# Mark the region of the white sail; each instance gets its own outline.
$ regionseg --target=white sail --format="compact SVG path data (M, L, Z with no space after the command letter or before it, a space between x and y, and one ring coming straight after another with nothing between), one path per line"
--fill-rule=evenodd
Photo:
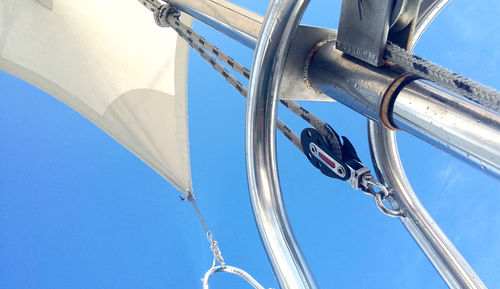
M86 117L135 154L181 191L191 188L187 125L187 109L186 86L188 47L173 30L156 27L151 14L136 1L108 0L0 0L0 68L34 85L59 99Z

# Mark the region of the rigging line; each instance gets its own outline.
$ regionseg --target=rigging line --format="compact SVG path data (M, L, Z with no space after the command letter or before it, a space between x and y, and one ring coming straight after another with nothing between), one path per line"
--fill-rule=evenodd
M201 46L215 55L218 59L227 64L238 73L247 79L249 79L250 75L250 70L239 63L232 58L221 50L205 39L200 35L182 23L183 22L178 21L178 23L173 22L185 35L189 35L193 41L197 41ZM319 124L323 122L317 117L299 105L295 102L288 100L279 100L283 105L305 120L313 125L311 122L315 122ZM168 21L172 26L172 19ZM184 40L190 42L189 38Z
M385 55L386 59L391 61L408 71L439 84L485 107L500 113L500 93L491 88L469 79L431 62L414 55L394 44L390 42L386 46L386 50Z
M239 74L248 79L250 76L250 71L225 53L178 20L173 16L167 16L167 21L177 32L185 40L229 82L246 98L246 90L242 87L241 83L236 81L229 72L222 67L216 67L212 58L205 53L201 47L214 54L217 58L231 67ZM293 101L287 100L280 100L281 104L294 113L309 123L325 136L327 141L331 144L332 148L337 155L341 155L341 146L337 138L330 133L330 127L315 115ZM278 129L302 152L302 147L299 139L290 134L294 134L282 121L278 119Z
M212 266L214 268L217 260L220 264L223 269L226 265L223 258L220 250L218 246L218 242L214 239L213 234L208 227L202 214L198 206L195 198L193 193L188 189L183 193L184 197L183 196L182 200L187 200L191 203L200 222L207 235L207 238L210 244L210 248L214 256ZM139 0L146 8L154 12L154 16L156 23L160 26L165 26L168 24L163 22L164 18L169 15L174 14L178 17L180 14L174 10L171 10L170 6L163 6L163 4L156 0ZM180 23L176 19L175 22ZM164 7L167 9L162 9Z
M194 197L194 195L190 190L186 190L186 195L188 196L184 199L190 201L206 233L208 234L210 231L201 213Z
M330 126L315 115L293 101L287 100L280 100L281 103L288 109L294 113L313 126L317 130L321 133L330 146L330 148L334 154L339 156L342 155L340 142L339 137L335 131Z
M201 46L214 55L221 61L226 63L238 73L249 80L250 74L250 70L245 67L205 39L173 16L167 16L167 21L181 35L189 44L211 64L214 65L212 62L199 47ZM327 142L331 144L332 148L337 155L341 155L341 146L337 137L331 135L329 126L316 116L295 102L288 100L280 100L280 103L310 124L326 137ZM227 75L231 75L226 70L220 71L214 67L225 78L241 93L240 88L241 83L237 82L236 85ZM298 148L302 151L301 143L294 140L291 140L297 148ZM289 133L292 131L283 124L278 124L278 127L282 126L282 129ZM280 129L281 133L286 133L285 132ZM290 139L286 134L285 136ZM246 92L244 96L246 97Z
M183 35L189 35L189 37L215 56L220 60L228 65L239 74L249 80L250 74L250 70L242 65L237 61L236 61L231 57L208 41L200 35L187 26L181 22L175 23L175 16L173 22L169 18L169 23L172 27L173 24L185 34ZM187 39L184 40L188 41Z
M163 4L162 3L156 0L137 0L141 3L148 9L153 12L159 7Z
M197 204L193 193L189 189L184 192L184 200L190 201L207 235L207 238L214 256L212 266L203 278L203 288L208 289L208 280L211 275L218 272L227 272L238 275L248 282L256 289L261 289L265 288L262 286L246 272L238 268L226 265L221 252L218 246L218 242L214 239L213 234L209 229ZM246 98L248 92L246 88L238 81L221 65L205 52L203 48L194 43L194 42L178 28L176 30L180 36L188 42L192 48L196 50L200 55L212 65L214 69L218 72L225 78ZM154 12L155 21L160 26L166 26L165 20L170 20L170 26L176 25L180 26L180 21L171 16L173 15L179 17L179 13L171 10L170 6L166 4L162 4L156 0L138 0L147 8ZM287 127L281 120L277 119L277 127L302 153L302 148L300 138ZM233 61L244 69L239 69L247 79L250 75L249 70L240 65L235 61ZM228 60L233 60L227 55L226 62L232 67L236 66L230 64ZM218 50L213 47L212 52L218 55ZM220 262L220 266L216 266L216 261Z
M186 34L179 28L182 24L179 20L172 16L168 16L167 19L169 23L176 32L204 59L225 79L244 97L247 98L248 91L246 87L242 84L228 71L205 50L200 41L196 39L197 34L191 30L191 35ZM298 150L303 152L300 139L284 122L277 118L277 128ZM240 67L244 68L240 73L245 77L249 78L249 70L240 65ZM248 70L248 74L244 72ZM235 65L238 62L234 61ZM228 55L228 59L231 59Z
M223 267L227 266L225 262L219 247L218 248L218 243L214 238L213 234L208 227L202 214L197 204L196 200L192 191L188 189L184 192L185 198L182 199L189 201L192 205L200 222L205 230L208 241L210 244L210 248L214 255L212 264L212 268L214 268L217 260Z
M214 55L221 61L227 64L242 76L248 79L250 76L250 71L245 67L185 25L178 19L179 13L174 12L175 9L170 7L161 10L158 0L138 0L148 7L145 3L149 3L149 7L155 7L155 21L160 26L167 27L171 27L199 54L242 95L246 98L248 91L237 79L209 54L210 52ZM295 102L288 100L280 100L281 104L294 113L309 123L325 136L326 140L330 143L335 154L341 155L341 146L337 136L331 134L331 127L313 114ZM277 122L277 128L286 138L290 140L299 151L303 152L300 138L283 122L278 117Z
M167 11L167 15L163 15L170 26L174 27L178 34L184 39L229 82L246 98L247 93L247 89L238 81L218 62L206 52L210 51L221 61L226 63L241 75L248 79L250 75L249 70L227 55L177 19L175 12L169 15ZM342 147L339 137L335 130L316 116L295 102L287 100L279 100L285 107L312 125L322 136L327 143L329 148L336 157L343 158ZM363 179L367 183L366 187L370 189L375 199L377 207L385 214L389 216L403 216L402 212L387 207L382 201L389 196L389 192L387 188L381 184L373 180L375 178L368 173ZM278 119L278 128L281 123L288 133L295 134ZM302 143L293 143L303 152ZM373 190L374 185L382 191L378 193ZM344 145L351 143L344 138ZM357 157L356 153L353 154Z
M482 105L495 111L500 112L500 93L490 88L459 75L426 60L420 58L389 42L387 45L386 58L392 61L402 67L406 70L437 83ZM250 73L248 69L243 66L188 27L180 22L179 28L186 34L193 36L206 50L210 51L223 62L226 63L242 76L249 78ZM322 121L317 118L313 115L307 112L302 114L303 110L300 106L295 109L290 109L295 113L308 122L312 120L311 124L322 133L326 130L321 127ZM291 108L298 105L296 103L292 104L291 101L279 100L284 105ZM360 0L360 10L361 13L363 2Z

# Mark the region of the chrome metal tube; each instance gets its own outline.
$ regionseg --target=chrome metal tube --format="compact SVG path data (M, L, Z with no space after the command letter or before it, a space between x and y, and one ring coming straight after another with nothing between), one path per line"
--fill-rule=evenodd
M401 221L433 264L450 288L486 288L481 280L427 212L418 199L407 179L399 157L395 133L384 128L373 121L368 121L368 132L372 158L379 180L395 190L392 202L393 206L397 207L404 211L406 215ZM433 19L450 0L424 0L421 4L422 15L418 20L415 37L412 42L412 48L420 36Z
M263 17L257 14L240 7L227 1L221 0L167 0L168 3L180 10L211 26L217 30L234 39L246 46L254 49L263 23Z
M314 282L291 231L281 197L275 159L274 128L275 98L266 96L248 103L247 112L247 166L254 213L265 245L279 283L282 288L316 288ZM400 95L394 106L394 119L397 125L434 144L479 165L494 175L499 177L498 142L498 116L466 102L458 101L457 97L424 82L410 84ZM398 191L391 202L405 211L407 215L401 220L451 288L486 288L482 282L420 204L407 180L399 160L394 133L370 121L369 130L373 160L380 180ZM334 64L345 66L343 72L333 72L340 78L333 82L327 83L332 74L323 75L324 84L349 106L372 119L377 119L381 96L389 84L398 75L389 71L375 71L347 58L338 63L325 57L322 70L316 66L318 79L310 75L311 82L318 86L318 80L324 72L330 73L328 67ZM254 48L263 22L262 17L221 0L168 0L175 6L249 47ZM268 87L275 97L277 90L273 90L278 80L271 75L280 75L280 64L268 60L261 62L254 61L254 72L268 65L266 69L254 74L251 81L254 88L254 98ZM429 23L449 1L445 0L423 0L413 45ZM469 129L453 124L444 114L451 115L468 123ZM414 100L420 103L420 112L416 115L412 104ZM475 139L478 134L482 136L491 135L489 139ZM316 69L311 63L310 71ZM275 46L277 42L265 44ZM431 121L427 117L436 118ZM273 64L276 71L272 72Z
M430 82L422 81L417 81L407 85L395 101L393 112L393 117L397 126L445 150L450 151L464 160L474 164L500 178L500 115L484 109L480 106L464 100L459 100L458 96L452 94L442 89Z
M448 4L452 0L422 0L420 4L419 13L417 20L417 24L415 28L414 35L411 42L412 49L416 44L423 33L430 24L434 19Z
M292 39L308 0L275 0L270 5L256 49L254 57L247 101L246 122L246 157L249 188L254 214L259 231L278 282L281 288L318 288L300 251L287 217L282 197L277 170L276 151L276 108L278 97L279 82L284 69L285 61Z
M391 204L404 212L406 216L400 219L402 222L443 278L450 288L465 288L472 289L487 288L481 280L438 226L419 201L407 179L399 159L393 156L398 154L397 144L393 136L393 132L388 133L386 129L371 121L369 124L370 146L372 154L372 159L377 169L378 180L389 186L395 191Z
M487 133L498 131L499 119L497 115L480 111L473 105L463 101L452 106L460 111L456 113L448 108L444 109L448 104L457 101L457 97L431 84L426 84L421 81L417 81L418 85L414 84L409 85L410 89L403 90L397 100L395 106L395 120L401 127L441 148L454 154L495 176L500 178L500 158L498 150L500 143L499 137L486 138ZM380 96L397 74L383 69L375 69L361 62L350 61L331 47L332 54L324 57L317 57L333 44L328 44L317 53L316 60L311 63L310 72L311 83L316 86L320 85L330 91L336 91L338 86L345 94L344 95L333 92L340 101L368 117L377 120ZM201 20L250 47L254 47L259 32L262 26L263 17L223 0L168 0L169 3ZM449 0L426 0L421 3L423 13L419 17L413 44L440 10L448 4ZM412 100L420 100L422 110L415 115L416 111L409 104ZM444 118L443 113L455 116L461 122L452 122ZM431 104L436 105L435 96L440 96L438 101L452 101L427 108ZM434 95L430 98L421 97L429 93ZM462 116L474 121L470 122L463 121ZM321 77L321 85L314 79ZM334 71L333 67L342 68L338 71ZM292 93L290 97L300 99ZM470 115L474 111L474 120ZM318 73L313 73L315 66ZM430 116L435 119L429 121ZM332 76L337 78L326 79Z
M398 95L394 104L394 112L392 117L397 126L430 143L461 158L495 176L500 178L500 115L442 89L427 81L417 80L405 86ZM399 76L399 72L384 68L377 68L343 54L337 50L333 42L326 44L317 51L309 66L309 80L313 86L329 96L371 119L379 121L381 98L391 82Z

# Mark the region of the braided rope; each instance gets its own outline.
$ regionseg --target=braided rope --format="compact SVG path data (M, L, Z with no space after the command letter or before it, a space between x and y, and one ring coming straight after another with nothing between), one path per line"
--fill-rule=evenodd
M216 47L211 44L174 17L170 16L167 16L167 21L178 34L204 59L245 98L247 97L248 91L246 87L242 84L226 69L208 53L204 48L209 47L212 52L220 59L229 65L244 77L249 78L250 74L249 70L241 65L236 61L222 52ZM277 129L298 149L302 152L302 148L300 138L282 121L278 118L277 123Z
M212 44L200 35L195 32L190 28L179 21L177 21L178 23L174 22L176 27L186 36L190 37L194 41L196 42L206 50L217 57L220 60L228 65L239 74L248 79L250 76L250 70L245 67L218 48ZM190 42L188 39L183 37L186 41ZM173 15L175 19L175 15ZM180 32L176 30L178 33Z
M171 27L204 59L244 97L247 97L248 91L246 87L242 84L226 69L210 55L210 53L217 57L219 60L228 65L238 73L247 79L250 77L250 71L245 67L185 25L178 19L179 15L170 5L160 3L156 0L138 0L149 9L155 7L153 11L154 13L155 22L162 27ZM288 109L309 123L319 131L325 138L331 147L333 152L337 157L341 157L341 145L338 136L330 126L304 108L299 105L295 102L287 100L280 100L281 103ZM299 151L303 152L300 138L283 122L278 117L277 122L277 128Z
M329 125L307 110L293 101L285 100L280 100L281 103L288 109L309 123L324 137L330 148L333 154L340 159L342 155L340 141L338 136L336 133Z
M162 5L162 3L157 0L137 0L142 4L143 4L146 8L152 12L155 12L156 9Z
M236 80L228 71L210 57L201 47L214 54L218 59L227 64L242 76L248 79L250 76L250 71L232 58L220 50L191 29L178 20L167 17L168 21L181 37L187 41L202 57L212 65L215 70L219 72L222 76L246 98L247 93L247 89L243 87L241 83ZM318 130L321 134L325 136L326 140L332 148L332 152L339 157L341 156L341 146L338 137L329 126L316 116L295 102L288 100L279 100L283 105L291 111L309 123ZM300 142L300 138L293 133L282 121L278 119L277 124L278 129L302 152L302 147Z
M426 60L414 55L394 44L388 43L386 47L386 51L385 55L387 59L402 67L406 71L411 72L441 85L485 107L500 113L500 93L493 89L471 80Z
M168 27L170 26L222 76L243 96L246 98L248 94L247 88L245 87L206 51L211 51L217 58L226 63L241 75L248 79L250 76L250 71L233 59L180 22L178 12L173 10L168 4L162 4L156 0L139 0L143 5L154 13L155 22L161 27ZM191 202L196 213L207 234L207 238L210 244L210 248L213 253L213 259L212 266L207 272L202 280L204 289L208 289L208 281L211 275L218 272L227 272L238 275L248 282L256 289L265 289L261 285L246 272L238 268L226 265L223 257L217 242L214 238L212 233L208 228L195 200L193 193L188 189L184 194L186 200ZM333 132L338 144L338 136L328 125L324 123L318 118L294 102L290 101L280 101L283 105L310 123L319 130L331 132L323 135L328 136ZM278 118L277 123L277 129L294 144L299 151L303 152L300 138ZM220 263L220 266L216 266L216 261ZM340 143L338 146L340 152Z
M247 93L247 90L244 85L239 82L236 78L232 76L230 72L226 69L208 53L206 51L199 43L199 42L195 40L193 35L187 36L179 27L182 25L180 21L172 17L169 17L169 22L176 31L191 47L219 73L225 79L241 94L246 97Z

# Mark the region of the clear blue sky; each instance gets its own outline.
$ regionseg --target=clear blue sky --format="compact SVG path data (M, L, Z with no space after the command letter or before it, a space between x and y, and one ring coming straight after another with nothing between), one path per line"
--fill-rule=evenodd
M180 201L176 190L139 160L89 122L57 100L14 77L1 73L0 81L0 288L201 288L200 278L211 265L212 257L203 231L189 203ZM287 209L297 237L320 288L445 288L444 283L399 221L382 215L376 208L371 198L338 181L320 175L296 149L279 136L278 153L281 178ZM199 204L228 264L244 268L267 288L277 286L254 223L247 188L244 153L245 101L198 56L191 51L188 87L191 158L193 184ZM497 179L483 175L459 161L404 133L399 133L402 158L413 186L432 215L490 288L500 288L500 197ZM500 5L491 1L462 1L454 1L428 30L417 47L416 53L500 90L500 26L497 17L500 13ZM328 122L341 134L348 136L356 147L361 159L368 165L370 160L364 119L338 104L305 103L306 107ZM329 27L337 27L340 1L312 1L303 23ZM195 29L224 49L233 51L232 56L250 66L253 52L196 22ZM214 278L213 288L250 288L235 277L223 275ZM307 125L288 112L280 111L280 115L297 133ZM266 13L267 1L239 1L238 4L262 14Z

